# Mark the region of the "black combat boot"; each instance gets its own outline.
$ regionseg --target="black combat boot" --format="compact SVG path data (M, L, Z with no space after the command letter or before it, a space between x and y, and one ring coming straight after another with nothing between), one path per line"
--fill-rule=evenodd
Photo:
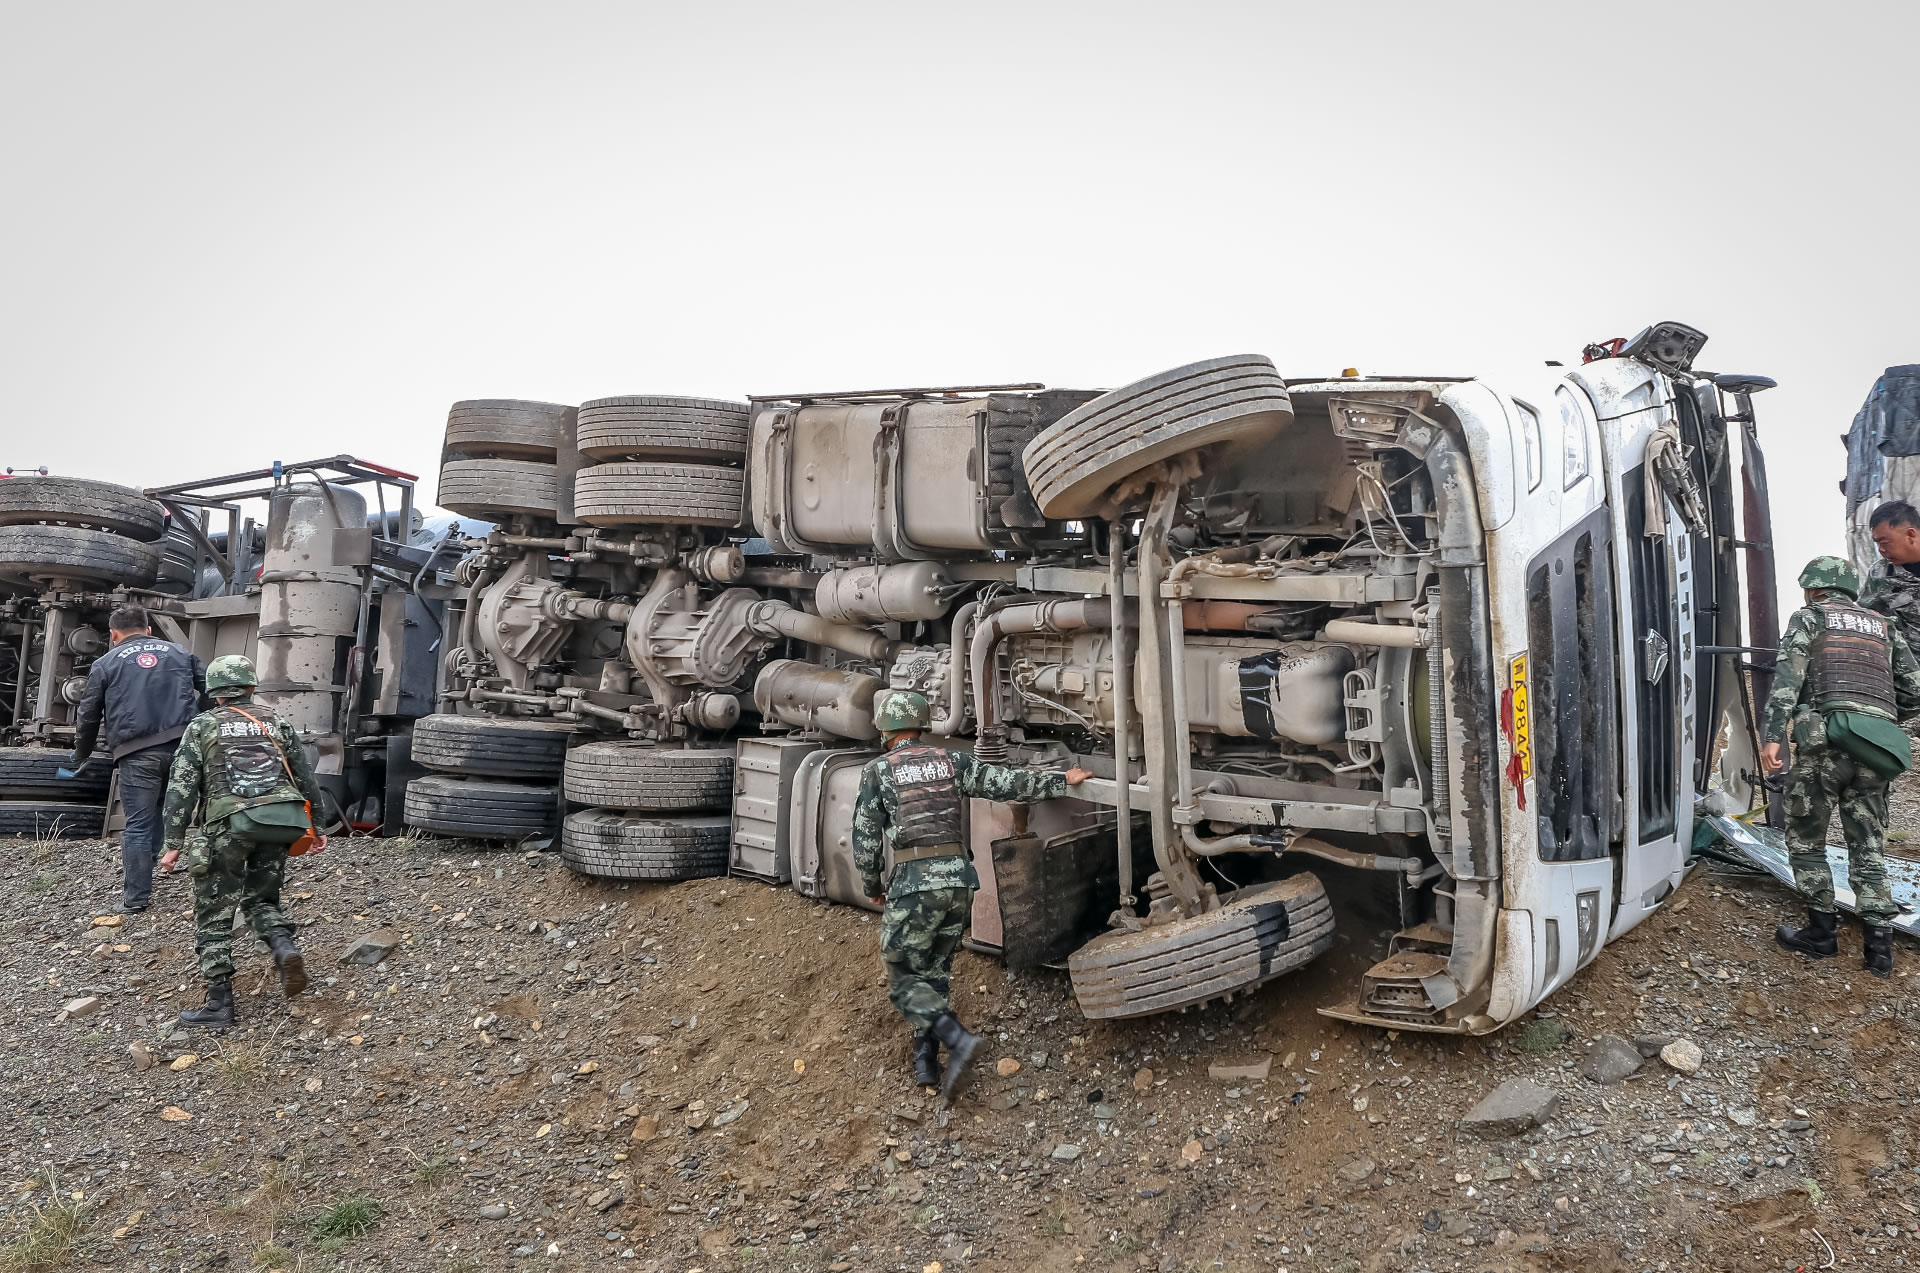
M1778 943L1785 948L1816 958L1834 957L1838 953L1837 932L1837 913L1808 909L1808 925L1798 931L1783 923L1777 927L1775 936Z
M234 1021L234 1006L231 979L224 979L208 983L205 1004L201 1007L183 1011L178 1018L178 1025L190 1027L204 1027L218 1030L230 1027Z
M981 1037L969 1032L951 1012L940 1015L931 1028L930 1034L947 1048L947 1067L941 1091L943 1101L950 1103L963 1086L968 1075L969 1064L982 1041Z
M913 1033L914 1084L924 1087L938 1087L941 1081L941 1068L939 1060L939 1041L930 1030Z
M290 934L283 931L274 934L268 939L285 997L289 999L302 993L308 984L301 953Z
M1868 924L1864 928L1864 948L1863 969L1878 978L1886 979L1891 976L1893 965L1893 931L1890 927Z

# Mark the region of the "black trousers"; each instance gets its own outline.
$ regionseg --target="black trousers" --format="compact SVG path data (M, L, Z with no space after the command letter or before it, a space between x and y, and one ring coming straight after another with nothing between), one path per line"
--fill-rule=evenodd
M129 754L118 761L120 794L127 821L121 844L123 872L123 904L129 908L148 905L154 867L163 836L162 812L176 743L169 742Z

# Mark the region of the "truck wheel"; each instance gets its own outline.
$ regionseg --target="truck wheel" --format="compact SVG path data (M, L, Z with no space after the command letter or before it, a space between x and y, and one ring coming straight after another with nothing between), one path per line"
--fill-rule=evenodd
M561 776L571 727L557 722L486 715L435 714L418 719L412 732L412 760L438 772L547 780Z
M568 801L616 809L648 811L700 811L728 809L732 798L734 761L731 750L657 747L641 743L606 741L579 746L566 754L563 794Z
M567 430L575 407L534 401L483 399L455 402L450 409L445 434L445 448L447 455L466 458L503 458L553 463L567 436Z
M43 580L61 579L144 588L155 580L161 554L158 545L137 541L118 534L76 526L18 524L0 526L0 580L28 587Z
M108 792L112 769L111 762L102 756L91 756L70 779L59 778L55 772L67 766L68 752L28 747L0 748L0 800L42 800L104 803Z
M725 816L664 819L624 814L609 810L592 809L568 815L562 830L562 860L570 869L585 875L608 879L674 881L721 876L726 873L731 821Z
M1142 1016L1206 1002L1232 992L1246 990L1306 964L1330 947L1335 933L1331 909L1320 881L1310 873L1242 890L1215 911L1131 932L1113 931L1096 938L1069 957L1069 969L1077 1001L1086 1017L1107 1019Z
M539 786L486 779L435 775L411 779L405 795L405 821L409 826L443 835L482 839L520 839L549 831L557 808L557 792L554 786Z
M103 833L105 806L34 800L0 800L0 837L21 837L31 839L70 840L98 839Z
M747 455L750 413L745 403L709 399L655 396L621 396L595 400L581 404L577 437L580 454L593 461L632 459L679 459L712 463L735 463Z
M437 499L440 506L457 515L484 520L499 520L517 513L551 520L557 509L556 471L553 464L522 460L496 459L452 459L442 464Z
M0 526L47 522L106 530L143 542L158 541L164 530L164 508L134 489L106 482L76 478L26 475L0 480Z
M190 598L195 590L197 579L195 564L198 559L197 545L185 528L177 523L170 523L165 534L158 542L160 553L154 586L156 590L177 596Z
M1055 519L1094 516L1104 511L1106 494L1120 481L1167 457L1212 445L1265 438L1292 420L1293 414L1285 383L1270 360L1257 354L1217 358L1176 368L1112 391L1078 407L1036 435L1022 453L1026 474L1043 514Z
M697 464L616 462L582 468L575 478L574 507L576 521L602 527L635 524L663 524L732 527L741 520L744 475L742 470Z

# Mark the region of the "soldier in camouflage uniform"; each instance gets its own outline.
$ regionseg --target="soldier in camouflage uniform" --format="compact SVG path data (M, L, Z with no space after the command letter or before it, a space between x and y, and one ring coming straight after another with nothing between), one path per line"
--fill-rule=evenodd
M232 939L234 912L241 909L257 935L270 946L286 997L298 995L308 984L300 953L277 903L289 847L312 829L310 810L322 807L322 794L293 726L251 701L257 681L251 661L233 654L215 659L206 673L207 691L217 705L194 718L182 736L169 778L163 815L164 867L171 873L185 848L194 885L197 959L207 987L205 1006L180 1013L180 1025L222 1028L233 1024ZM324 850L327 837L315 834L311 851ZM187 830L198 814L199 832Z
M1762 764L1771 773L1785 767L1784 744L1791 738L1794 759L1785 784L1788 848L1797 886L1807 899L1810 922L1802 929L1780 924L1775 937L1783 946L1820 959L1838 954L1837 915L1825 842L1830 812L1837 803L1849 853L1849 879L1865 932L1864 969L1884 979L1892 971L1892 919L1899 913L1889 894L1884 859L1889 774L1859 758L1859 744L1847 741L1865 734L1872 748L1891 738L1890 753L1905 753L1905 739L1891 722L1920 713L1920 668L1897 625L1858 604L1859 578L1851 565L1833 556L1812 560L1799 576L1807 604L1791 616L1780 644L1773 689L1766 706Z
M1077 768L1058 774L987 764L966 751L935 748L918 741L929 720L929 702L917 692L892 692L875 717L887 750L864 768L852 819L855 862L870 901L883 906L880 941L890 983L890 1000L914 1031L914 1080L925 1087L942 1083L938 1050L944 1042L949 1056L942 1096L952 1098L980 1041L951 1014L948 997L952 962L961 942L979 880L961 836L962 797L1008 802L1054 799L1092 775ZM894 875L883 899L881 876L887 848L893 852Z
M1896 500L1880 504L1870 516L1871 534L1882 558L1870 572L1860 592L1860 604L1894 619L1911 650L1920 642L1920 511L1908 502Z

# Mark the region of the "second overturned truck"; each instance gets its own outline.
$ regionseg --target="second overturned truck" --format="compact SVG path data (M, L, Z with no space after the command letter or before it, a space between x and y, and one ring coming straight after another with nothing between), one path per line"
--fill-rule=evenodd
M728 870L864 906L851 856L852 794L876 745L875 699L910 688L934 704L933 739L1003 763L1085 767L1097 774L1068 799L1027 807L970 802L967 845L981 876L972 941L1019 965L1065 961L1089 1017L1132 1017L1234 996L1326 952L1339 922L1379 956L1329 1015L1396 1028L1482 1033L1517 1018L1658 906L1682 879L1697 797L1745 811L1758 795L1748 662L1773 631L1766 492L1750 404L1765 379L1694 372L1701 334L1665 323L1528 386L1440 376L1287 380L1262 356L1215 358L1101 394L1026 385L768 396L747 404L637 396L582 405L460 404L450 424L440 503L498 527L461 563L441 712L415 727L408 821L452 834L530 835L556 823L569 866L610 879L673 879Z

